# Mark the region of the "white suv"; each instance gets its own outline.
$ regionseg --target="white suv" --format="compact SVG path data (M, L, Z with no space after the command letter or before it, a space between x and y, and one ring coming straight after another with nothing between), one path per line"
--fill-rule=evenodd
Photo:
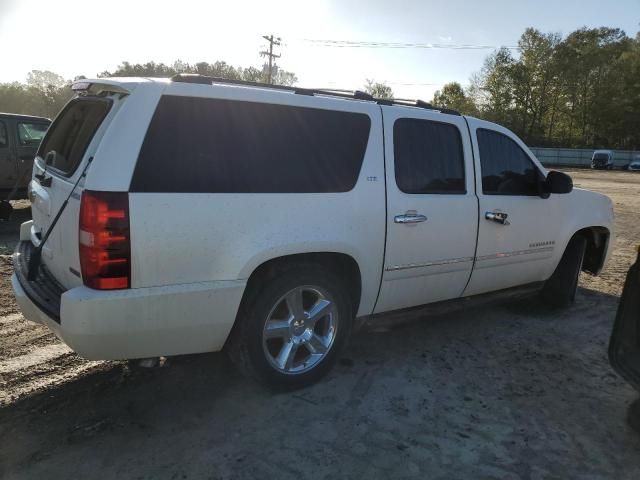
M385 312L524 286L540 286L545 300L558 306L573 301L580 270L599 274L612 248L613 208L607 196L572 188L571 178L559 172L547 172L516 135L500 126L426 104L375 99L361 92L347 93L251 84L185 75L168 80L109 79L84 80L73 85L78 94L58 115L38 151L30 186L33 220L22 225L12 281L24 317L48 326L80 355L92 359L130 359L225 350L247 371L276 387L295 388L318 378L328 370L351 333L354 320ZM41 253L28 275L29 257ZM68 198L54 230L49 228Z

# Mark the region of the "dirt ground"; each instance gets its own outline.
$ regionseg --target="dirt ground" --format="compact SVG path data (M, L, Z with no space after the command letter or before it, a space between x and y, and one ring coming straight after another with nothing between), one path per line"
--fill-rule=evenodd
M123 362L86 362L68 350L45 328L23 321L14 303L10 285L11 262L8 255L17 240L17 225L31 214L26 203L21 204L13 222L0 226L0 478L131 478L135 479L362 478L505 478L509 479L574 478L640 478L640 436L625 424L627 407L638 395L612 371L607 360L606 348L624 276L635 255L635 245L640 243L640 173L571 171L576 185L608 194L615 201L617 238L614 255L602 277L583 276L575 307L551 314L532 299L438 315L388 331L364 331L357 335L333 372L320 383L297 393L274 394L239 376L221 353L174 358L161 368L131 371Z

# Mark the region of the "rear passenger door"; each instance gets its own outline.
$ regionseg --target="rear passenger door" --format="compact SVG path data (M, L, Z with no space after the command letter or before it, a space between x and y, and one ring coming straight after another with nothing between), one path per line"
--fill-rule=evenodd
M473 184L474 178L471 147L464 118L416 108L383 107L385 146L387 198L387 240L382 284L376 313L459 297L463 292L471 274L475 251L478 219L478 207Z

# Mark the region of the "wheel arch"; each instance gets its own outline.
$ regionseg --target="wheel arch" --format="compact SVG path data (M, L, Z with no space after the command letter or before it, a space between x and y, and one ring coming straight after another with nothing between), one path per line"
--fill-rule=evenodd
M271 258L254 267L248 278L243 299L255 288L258 282L268 280L284 272L293 265L310 264L318 265L334 272L347 282L354 315L358 312L362 296L362 276L360 266L354 257L346 253L320 251L289 254Z
M602 270L604 266L609 248L609 244L611 237L611 232L607 227L601 226L588 226L580 229L572 235L567 244L574 238L578 236L583 237L587 242L584 260L582 270L593 275L598 275Z

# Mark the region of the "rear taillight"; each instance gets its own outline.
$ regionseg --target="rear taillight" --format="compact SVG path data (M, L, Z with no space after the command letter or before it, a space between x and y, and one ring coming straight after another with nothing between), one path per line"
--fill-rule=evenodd
M131 257L130 250L130 239L128 194L124 192L111 192L83 191L81 200L79 232L80 263L83 281L87 287L104 290L111 289L123 289L130 288Z

